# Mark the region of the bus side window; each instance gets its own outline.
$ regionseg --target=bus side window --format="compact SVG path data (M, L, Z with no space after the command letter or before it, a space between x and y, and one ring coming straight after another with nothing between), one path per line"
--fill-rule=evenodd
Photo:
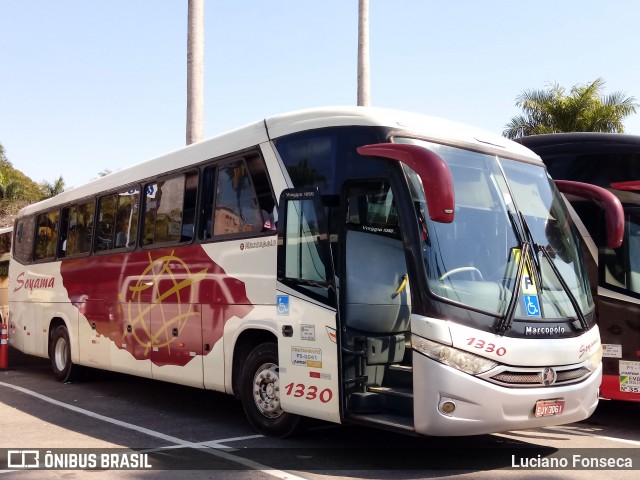
M57 256L59 258L63 258L66 254L68 243L68 232L70 212L70 207L62 208L62 212L60 220L60 231L58 247Z
M191 241L193 237L197 191L197 173L192 172L169 178L169 179L146 185L145 190L145 206L143 222L143 228L142 245L186 242Z
M196 208L198 193L198 173L191 173L186 175L185 184L185 189L183 209L182 220L181 235L180 242L190 242L193 240L195 233Z
M22 219L17 222L14 246L14 256L20 263L27 264L33 260L33 256L36 220L34 215Z
M61 242L59 256L70 256L89 253L91 246L93 219L95 212L95 201L92 200L63 209L63 218L61 224Z
M220 166L217 178L215 205L213 220L213 233L216 237L244 233L242 234L261 232L263 224L262 215L248 170L244 160L240 159Z
M5 232L7 233L0 234L0 254L5 254L10 253L11 247L11 232Z
M139 187L135 186L109 195L99 199L98 210L98 219L95 251L102 251L129 247L134 247L136 243L139 205L140 196ZM93 221L93 215L89 213L92 209L92 205L85 205L83 232L85 237L90 234Z
M53 259L56 254L58 235L58 229L59 211L55 211L42 214L37 216L37 233L35 253L35 260L45 260Z
M101 197L98 204L98 222L97 226L95 251L103 251L113 248L113 238L115 217L117 197L116 194L112 194L112 195Z
M246 154L246 155L205 169L203 174L202 191L202 200L199 223L199 238L203 240L230 235L255 235L265 232L276 233L276 204L263 159L259 154Z
M76 209L76 222L73 227L74 231L75 245L72 253L77 254L90 252L95 212L95 201L93 200L88 201L88 202L78 205ZM67 246L67 255L72 254Z
M118 193L118 202L116 210L115 231L115 235L114 248L134 247L136 243L138 222L138 216L140 196L140 192L138 187L134 187Z
M276 211L277 213L275 198L271 188L265 164L261 156L257 155L249 155L245 158L253 184L256 197L261 211L263 224L262 227L262 232L271 232L275 233L276 229Z

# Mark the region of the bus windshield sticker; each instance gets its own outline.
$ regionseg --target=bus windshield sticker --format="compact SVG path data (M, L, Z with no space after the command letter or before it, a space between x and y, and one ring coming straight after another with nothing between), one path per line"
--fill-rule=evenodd
M532 264L531 258L527 255L524 267L524 272L523 274L520 288L523 295L537 295L537 289L534 278L531 274L532 269L531 262ZM520 261L521 249L513 249L514 260L517 265Z
M537 295L522 295L525 303L525 309L528 316L534 316L539 317L541 314L539 304L539 300Z

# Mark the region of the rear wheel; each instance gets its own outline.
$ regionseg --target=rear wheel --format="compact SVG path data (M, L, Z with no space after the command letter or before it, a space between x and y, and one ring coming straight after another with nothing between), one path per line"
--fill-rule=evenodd
M299 416L284 412L281 407L280 402L281 392L279 374L277 345L271 343L264 343L255 347L248 356L241 373L240 394L246 416L254 428L261 433L269 436L284 437L291 435L298 430L301 420Z
M55 330L51 339L50 348L50 357L52 369L55 376L60 382L71 382L78 379L82 370L81 366L73 364L71 360L71 346L67 329L65 325L60 325Z

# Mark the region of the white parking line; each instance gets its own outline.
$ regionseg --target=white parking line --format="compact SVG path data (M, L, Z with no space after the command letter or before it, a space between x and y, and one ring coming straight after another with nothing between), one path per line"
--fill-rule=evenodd
M574 429L563 427L545 427L543 428L557 432L586 436L611 441L628 444L636 446L640 446L640 441L631 440L618 438L602 435L595 434Z
M273 469L267 466L251 460L231 454L222 449L230 448L219 444L223 442L229 442L262 437L261 435L255 435L244 437L237 437L209 442L203 443L199 443L189 442L174 436L168 435L143 427L102 415L95 412L62 402L22 387L0 381L0 386L12 389L46 402L84 415L89 417L115 425L166 441L179 447L193 448L200 449L205 452L225 460L239 464L254 470L260 471L268 475L284 480L308 480L303 477L297 476L284 471Z

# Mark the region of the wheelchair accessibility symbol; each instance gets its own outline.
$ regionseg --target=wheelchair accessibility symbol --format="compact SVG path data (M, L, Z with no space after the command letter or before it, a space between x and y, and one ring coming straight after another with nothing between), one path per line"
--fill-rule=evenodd
M524 299L526 312L528 316L540 316L541 314L539 304L539 300L537 295L523 295Z
M277 310L277 314L281 316L288 316L289 314L289 296L287 295L277 295L277 301L276 306Z

